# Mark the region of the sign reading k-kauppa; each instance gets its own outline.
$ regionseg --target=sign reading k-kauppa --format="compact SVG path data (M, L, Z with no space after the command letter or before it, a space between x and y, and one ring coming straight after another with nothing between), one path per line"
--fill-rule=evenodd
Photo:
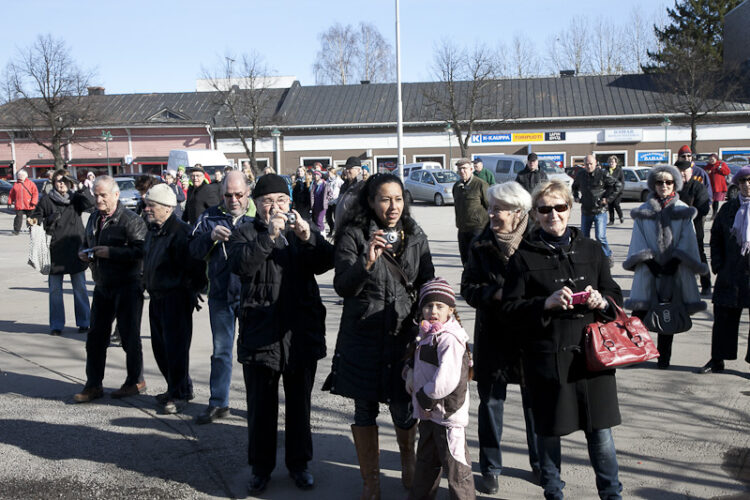
M486 144L507 143L511 142L512 138L510 133L490 133L488 134L472 134L470 140L470 144Z

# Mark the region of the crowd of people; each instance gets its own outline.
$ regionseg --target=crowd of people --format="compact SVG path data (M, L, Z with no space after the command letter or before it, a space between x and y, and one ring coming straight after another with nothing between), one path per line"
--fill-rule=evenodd
M131 397L145 392L140 326L146 291L153 354L168 389L155 397L165 414L181 413L194 395L189 365L193 315L206 291L213 344L208 405L195 421L207 425L228 415L233 347L237 333L237 360L242 364L247 403L249 491L256 494L267 489L276 460L280 382L285 392L285 466L298 489L313 489L311 399L318 362L326 356L326 312L316 277L333 269L333 286L343 306L332 362L322 389L350 400L351 431L361 474L363 499L380 499L380 450L377 420L381 404L388 405L401 459L401 480L411 499L434 498L444 469L452 499L476 497L466 430L469 425L470 379L477 381L480 490L497 494L502 466L503 416L508 384L520 384L530 470L546 498L563 498L560 437L583 430L600 498L621 498L622 487L611 428L621 423L614 370L590 371L584 357L584 328L593 321L612 321L623 302L623 293L609 271L615 262L606 240L606 225L624 217L619 205L623 181L615 158L603 167L589 154L571 189L563 181L546 179L533 152L516 182L498 183L479 161L458 160L459 179L453 188L462 272L459 293L477 312L472 343L456 311L456 293L450 283L436 274L427 236L411 214L400 177L387 173L364 177L360 158L350 157L341 171L299 168L291 184L272 171L251 179L241 170L229 170L211 183L201 165L165 174L165 181L145 188L140 215L123 207L115 179L105 175L80 183L63 169L53 172L49 195L28 205L28 224L41 224L50 237L49 315L51 334L59 335L65 324L62 296L62 276L71 275L77 327L86 333L86 384L73 400L82 404L102 397L107 348L115 321L126 355L127 377L112 398ZM648 179L649 198L631 213L635 225L624 269L635 273L626 306L649 325L654 309L671 303L687 317L706 308L704 278L710 276L703 248L703 222L713 203L724 201L727 187L716 179L723 167L712 167L705 181L683 147L677 165L652 167ZM740 312L750 306L750 169L747 165L731 179L741 194L717 209L711 231L711 266L717 277L713 292L714 320L710 360L698 373L721 372L725 361L737 358ZM659 368L669 369L674 331L653 328L658 335ZM569 224L575 201L582 203L581 228ZM88 267L95 283L90 309L84 279ZM94 208L85 227L81 213Z

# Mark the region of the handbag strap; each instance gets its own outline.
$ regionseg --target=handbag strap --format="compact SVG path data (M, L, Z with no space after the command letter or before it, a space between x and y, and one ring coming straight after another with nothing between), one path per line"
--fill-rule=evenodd
M408 279L408 278L399 263L395 260L396 259L385 250L382 255L385 259L386 267L395 275L400 278L401 283L403 284L408 293L412 293L414 288L412 283Z

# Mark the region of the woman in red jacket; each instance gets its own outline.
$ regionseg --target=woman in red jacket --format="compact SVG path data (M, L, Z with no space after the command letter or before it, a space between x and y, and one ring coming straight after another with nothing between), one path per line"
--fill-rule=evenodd
M728 188L727 187L726 176L731 174L731 172L727 164L719 159L718 155L714 153L711 155L705 168L710 177L713 195L712 214L712 220L716 215L720 201L725 201Z
M36 186L32 181L28 179L28 173L24 170L17 171L17 181L13 186L9 194L8 201L8 206L13 205L16 212L13 225L13 234L18 235L22 227L24 214L28 217L35 208L38 202L38 191Z

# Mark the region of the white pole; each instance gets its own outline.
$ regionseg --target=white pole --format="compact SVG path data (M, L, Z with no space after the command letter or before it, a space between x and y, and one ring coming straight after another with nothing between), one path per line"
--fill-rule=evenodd
M396 60L397 82L397 167L399 177L403 180L403 164L402 160L403 154L403 121L402 100L401 77L400 52L400 21L399 8L400 0L395 0L396 14Z

